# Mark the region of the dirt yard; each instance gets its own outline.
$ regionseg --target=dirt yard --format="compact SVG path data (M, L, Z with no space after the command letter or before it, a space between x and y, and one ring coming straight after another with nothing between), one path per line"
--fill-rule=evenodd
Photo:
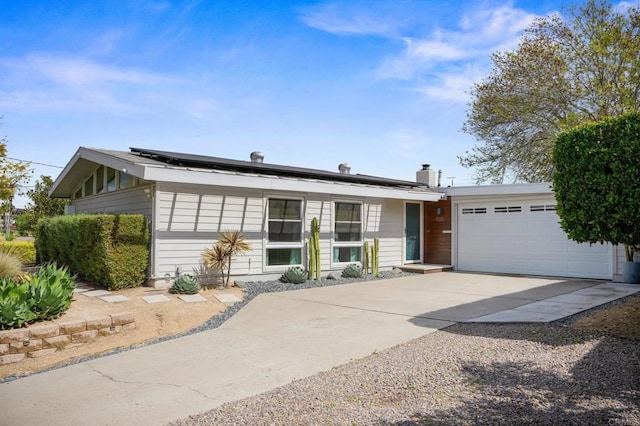
M636 295L635 297L623 304L615 306L611 308L597 312L589 316L582 318L571 325L573 327L580 330L600 332L619 337L627 338L640 341L640 295Z
M187 303L179 299L177 295L168 293L168 289L156 289L148 287L131 288L112 292L112 295L123 295L131 300L115 303L108 303L97 297L88 297L80 293L76 293L69 309L64 315L51 323L76 319L84 319L125 312L133 312L136 325L134 330L124 330L111 336L97 338L94 342L82 344L75 347L60 350L51 355L40 358L28 358L19 363L0 366L0 379L7 376L35 371L76 358L105 352L115 349L151 340L155 338L185 332L202 324L213 316L225 310L227 306L217 300L214 296L221 293L233 294L242 300L243 292L238 288L201 290L199 294L207 299L206 302ZM149 304L143 300L141 296L160 295L166 295L171 301Z

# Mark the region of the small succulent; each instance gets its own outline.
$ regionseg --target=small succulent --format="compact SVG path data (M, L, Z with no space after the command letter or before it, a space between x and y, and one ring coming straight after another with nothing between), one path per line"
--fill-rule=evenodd
M341 274L343 278L361 278L362 276L362 269L360 265L356 264L349 264L349 265L345 267Z
M305 271L299 266L292 266L286 270L284 274L280 277L280 281L286 283L301 284L307 281L307 275Z
M179 276L175 279L173 284L169 291L170 293L177 294L197 294L201 287L196 278L189 274L184 274Z

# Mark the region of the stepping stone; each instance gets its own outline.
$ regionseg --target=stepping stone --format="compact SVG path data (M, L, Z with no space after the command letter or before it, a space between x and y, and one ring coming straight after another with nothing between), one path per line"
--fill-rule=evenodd
M81 293L86 292L90 290L89 288L77 287L73 289L73 293Z
M170 298L162 294L157 295L143 296L142 295L142 299L146 302L150 304L163 302L170 301Z
M109 303L114 303L126 301L131 300L127 297L122 295L114 295L110 296L106 296L100 298Z
M82 295L89 297L96 297L105 296L110 294L110 292L106 290L93 290L91 291L87 291L80 294L84 294Z
M191 295L181 295L177 297L187 303L190 303L205 302L207 299L202 296L198 294L195 294Z
M242 300L233 294L219 294L213 296L218 300L223 303L234 303L239 302Z

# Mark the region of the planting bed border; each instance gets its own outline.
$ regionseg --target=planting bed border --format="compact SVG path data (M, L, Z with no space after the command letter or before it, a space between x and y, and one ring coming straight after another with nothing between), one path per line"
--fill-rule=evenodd
M131 311L97 317L93 317L84 319L61 321L51 324L37 324L24 328L0 331L0 365L10 364L20 362L27 358L37 358L50 355L62 349L75 347L93 341L99 337L109 336L124 330L134 329L136 326L134 316Z

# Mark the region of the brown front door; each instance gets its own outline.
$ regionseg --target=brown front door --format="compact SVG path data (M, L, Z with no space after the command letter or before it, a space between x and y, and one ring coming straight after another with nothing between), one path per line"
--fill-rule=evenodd
M452 220L451 201L448 197L446 200L441 200L437 202L424 202L424 245L425 249L424 258L424 263L450 265L452 262L451 254L452 246Z

